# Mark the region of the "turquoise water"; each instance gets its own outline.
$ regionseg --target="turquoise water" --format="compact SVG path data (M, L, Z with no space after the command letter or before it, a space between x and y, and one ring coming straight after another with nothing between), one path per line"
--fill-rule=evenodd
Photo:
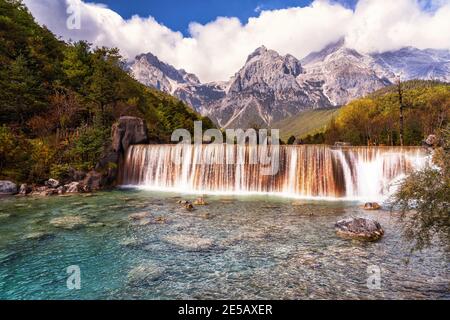
M364 212L353 202L302 202L293 204L292 200L264 196L243 197L207 196L208 205L189 213L177 204L178 199L195 199L195 196L134 190L99 193L89 197L78 195L68 197L30 198L9 197L0 199L0 299L371 299L415 299L450 299L448 252L438 247L410 255L410 245L400 235L400 223L396 214L388 212ZM345 240L335 237L334 224L337 220L353 215L377 218L386 231L385 237L378 243L364 243ZM67 277L66 267L77 264L81 271L81 290L68 290L66 284ZM381 289L371 290L367 288L368 267L373 265L381 268ZM151 213L152 217L142 220L132 220L129 215L142 212Z

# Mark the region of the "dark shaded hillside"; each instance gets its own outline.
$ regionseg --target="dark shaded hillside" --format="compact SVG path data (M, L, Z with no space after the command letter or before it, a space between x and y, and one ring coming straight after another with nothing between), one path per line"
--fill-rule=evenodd
M111 125L121 116L127 115L141 117L146 121L151 139L156 142L168 142L172 131L178 128L193 129L193 121L202 120L205 129L213 127L212 122L194 112L182 102L159 91L145 87L123 71L123 61L117 49L103 48L93 48L86 42L66 43L58 39L47 29L38 25L23 4L17 0L0 0L0 177L10 177L20 181L40 181L47 178L51 172L58 173L65 171L69 167L86 170L91 169L101 155L109 140Z

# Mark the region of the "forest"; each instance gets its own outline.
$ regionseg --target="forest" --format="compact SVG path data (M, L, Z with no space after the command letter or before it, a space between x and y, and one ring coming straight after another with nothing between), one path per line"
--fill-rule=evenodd
M40 183L50 176L57 178L71 167L80 170L91 170L109 143L112 124L121 116L137 116L143 118L146 122L151 140L155 142L168 142L173 130L179 128L193 129L193 121L202 120L204 130L215 127L210 120L199 115L182 102L168 95L140 84L124 71L124 61L116 48L95 48L86 42L67 43L57 38L48 29L37 24L22 2L17 0L0 0L0 179L7 178L15 181Z
M332 145L338 142L346 142L352 145L397 146L401 145L400 136L400 105L398 84L382 89L366 97L355 100L342 107L322 132L315 132L301 139L301 143L307 143L319 144L324 143ZM402 83L401 88L404 120L403 129L403 145L418 146L431 134L435 134L447 126L450 116L450 84L433 81L414 80Z

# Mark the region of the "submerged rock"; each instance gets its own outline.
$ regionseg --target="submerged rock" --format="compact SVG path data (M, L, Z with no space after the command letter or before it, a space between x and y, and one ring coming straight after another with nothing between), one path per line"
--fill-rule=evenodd
M133 221L133 225L138 226L144 226L152 224L163 224L167 223L167 219L166 218L161 216L155 217L150 213L148 212L139 212L141 213L137 213L129 215L129 219Z
M137 248L142 246L146 244L144 241L137 239L133 237L128 237L123 239L118 243L121 245L127 247L133 248Z
M136 213L129 215L129 219L132 220L140 220L145 219L151 217L151 213L147 212L138 212L140 213Z
M200 251L210 249L214 244L211 239L203 238L191 235L186 235L176 234L178 235L165 236L164 240L172 244L183 248L189 250L196 251Z
M25 237L25 239L30 240L42 240L47 239L53 237L53 234L44 232L34 232L27 234Z
M93 228L106 227L106 224L105 224L101 222L93 222L95 223L90 223L88 226L88 227Z
M159 224L164 224L168 222L168 221L165 217L159 216L154 219L154 223Z
M88 222L86 218L79 216L64 216L62 217L58 217L51 220L50 219L50 224L56 227L62 228L65 229L70 229L68 230L79 228L87 224Z
M151 282L158 280L162 276L166 269L160 267L156 265L152 262L146 262L129 271L127 278L128 278L128 283L132 285L140 285L151 284Z
M12 195L17 193L17 185L14 183L10 181L5 180L1 180L0 183L0 194Z
M358 239L359 240L374 241L378 240L384 235L384 231L381 226L378 222L370 219L362 218L349 218L342 220L338 221L335 225L337 235L344 238Z

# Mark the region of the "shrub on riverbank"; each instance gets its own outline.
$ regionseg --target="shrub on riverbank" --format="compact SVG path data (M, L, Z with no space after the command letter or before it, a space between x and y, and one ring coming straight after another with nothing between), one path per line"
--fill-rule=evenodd
M407 238L414 242L416 249L421 249L427 246L431 246L433 238L436 237L450 249L450 136L450 125L439 132L440 142L438 147L434 150L433 161L433 166L429 166L413 173L402 182L398 191L394 197L394 205L401 208L405 222L405 234Z

